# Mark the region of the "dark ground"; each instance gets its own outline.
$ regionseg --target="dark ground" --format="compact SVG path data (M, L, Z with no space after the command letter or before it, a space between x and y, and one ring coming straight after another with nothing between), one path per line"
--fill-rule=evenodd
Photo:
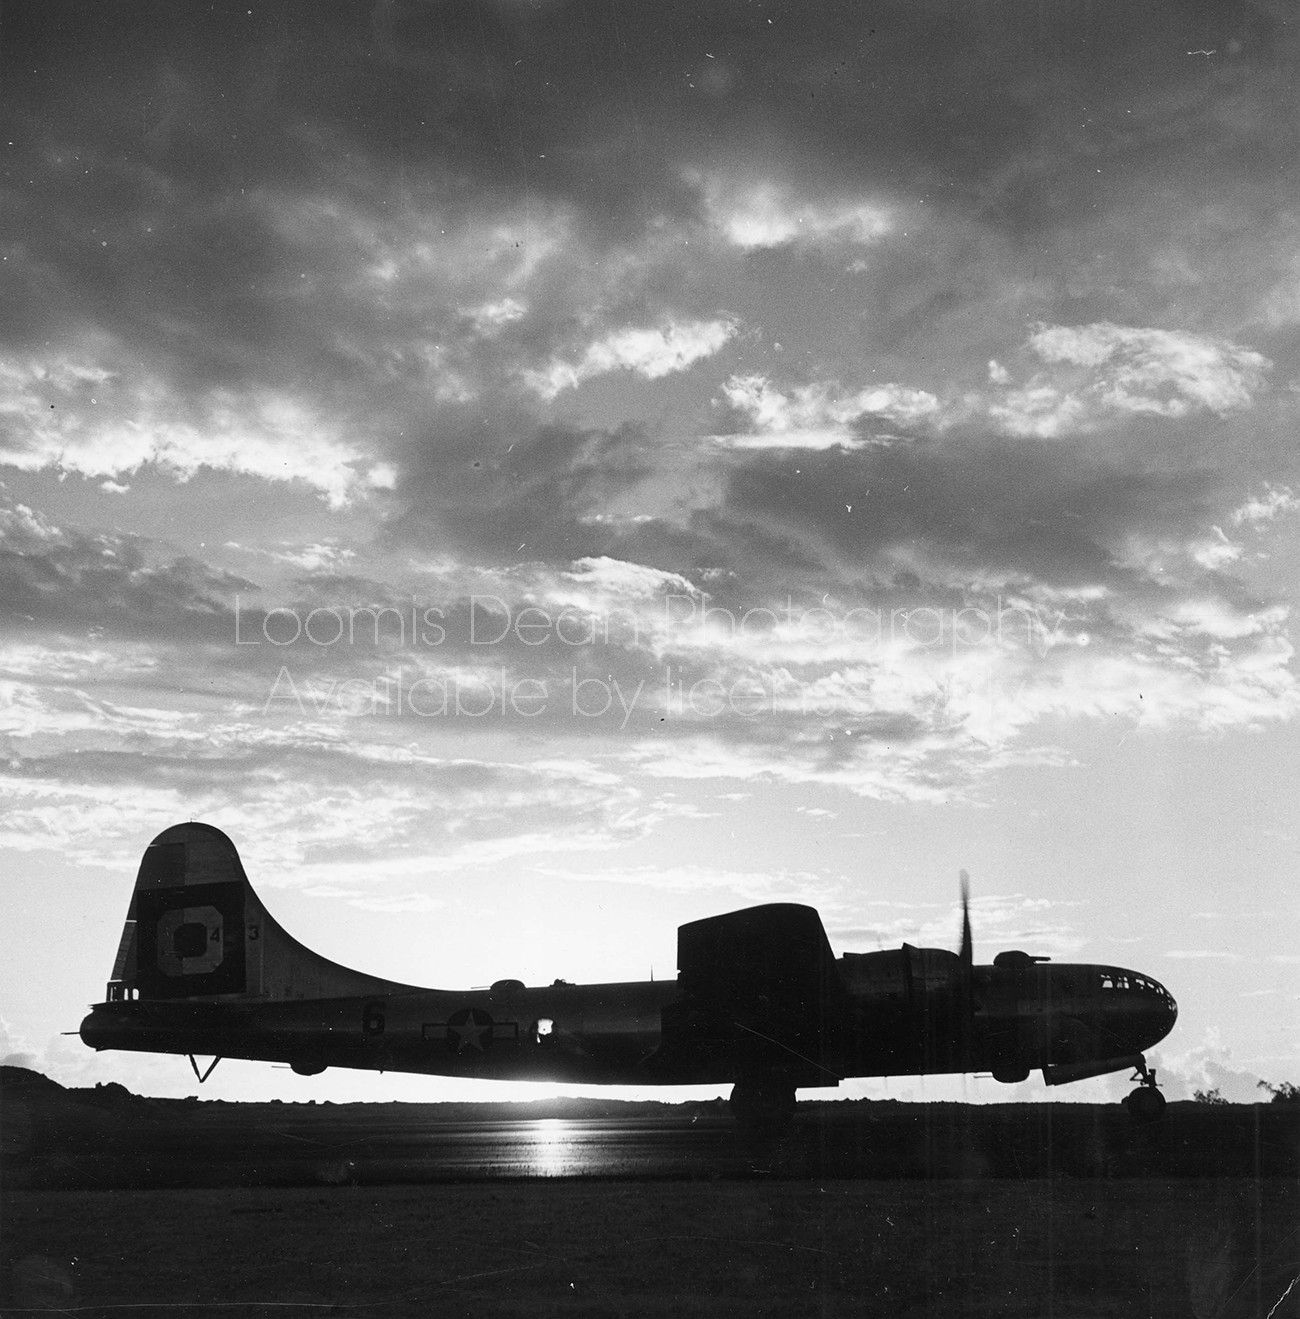
M1067 1104L984 1106L801 1102L793 1135L774 1148L745 1148L712 1105L624 1105L587 1100L553 1105L249 1105L141 1100L114 1086L68 1092L33 1074L3 1068L0 1085L4 1162L0 1314L380 1316L386 1319L448 1315L1003 1316L1021 1319L1300 1319L1300 1112L1286 1106L1172 1105L1160 1123L1134 1127L1119 1108ZM488 1130L493 1148L528 1138L548 1116L565 1119L541 1131L596 1133L574 1166L543 1162L530 1177L446 1161ZM635 1178L617 1172L621 1149L647 1150L649 1172Z
M999 1316L1008 1319L1297 1319L1300 1287L1285 1295L1300 1266L1295 1233L1300 1197L1291 1179L950 1180L649 1182L560 1180L427 1186L14 1193L6 1209L5 1242L10 1261L5 1313L174 1314L372 1315L400 1319L440 1315L891 1316Z

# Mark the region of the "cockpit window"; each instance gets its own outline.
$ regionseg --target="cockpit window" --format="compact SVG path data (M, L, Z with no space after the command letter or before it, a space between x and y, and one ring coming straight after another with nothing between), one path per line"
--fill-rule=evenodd
M1163 986L1149 977L1135 973L1130 973L1114 969L1106 969L1099 972L1099 988L1104 991L1136 991L1156 996L1165 1002L1173 1002L1172 998Z

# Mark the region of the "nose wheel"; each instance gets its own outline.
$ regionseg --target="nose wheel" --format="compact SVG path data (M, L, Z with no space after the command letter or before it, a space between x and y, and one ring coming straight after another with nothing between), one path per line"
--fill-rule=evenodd
M1148 1067L1143 1058L1131 1079L1139 1082L1138 1086L1126 1096L1123 1102L1130 1115L1135 1121L1144 1122L1154 1121L1163 1115L1166 1107L1166 1100L1157 1087L1155 1070Z

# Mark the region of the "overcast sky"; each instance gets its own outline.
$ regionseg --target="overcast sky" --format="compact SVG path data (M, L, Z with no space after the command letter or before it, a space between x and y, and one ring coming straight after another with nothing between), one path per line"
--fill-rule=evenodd
M184 1060L93 1054L62 1037L104 991L141 850L167 824L196 817L228 831L273 913L311 947L367 972L438 987L672 976L677 924L761 900L801 900L819 907L836 951L958 940L957 869L972 872L977 960L1006 948L1140 968L1170 986L1183 1015L1157 1056L1174 1098L1206 1084L1251 1099L1257 1079L1300 1081L1295 803L1300 757L1291 616L1300 557L1295 439L1300 401L1300 150L1294 13L1284 0L1243 3L555 3L9 3L0 21L3 194L0 225L0 684L4 740L2 1051L71 1084L112 1078L160 1095L195 1089ZM231 1097L460 1097L470 1089L434 1080L289 1072L226 1062L203 1092ZM1021 1095L983 1082L856 1084L847 1093ZM1068 1093L1101 1098L1125 1087L1099 1080Z

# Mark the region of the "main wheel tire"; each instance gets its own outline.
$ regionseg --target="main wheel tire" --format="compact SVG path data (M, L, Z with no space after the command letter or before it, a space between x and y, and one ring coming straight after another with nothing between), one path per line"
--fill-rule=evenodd
M773 1137L782 1135L788 1130L793 1118L796 1102L795 1087L773 1082L736 1082L728 1104L742 1133L748 1136Z
M1141 1086L1129 1093L1124 1102L1129 1114L1134 1120L1144 1122L1153 1121L1162 1116L1166 1107L1166 1100L1158 1090L1150 1086Z

